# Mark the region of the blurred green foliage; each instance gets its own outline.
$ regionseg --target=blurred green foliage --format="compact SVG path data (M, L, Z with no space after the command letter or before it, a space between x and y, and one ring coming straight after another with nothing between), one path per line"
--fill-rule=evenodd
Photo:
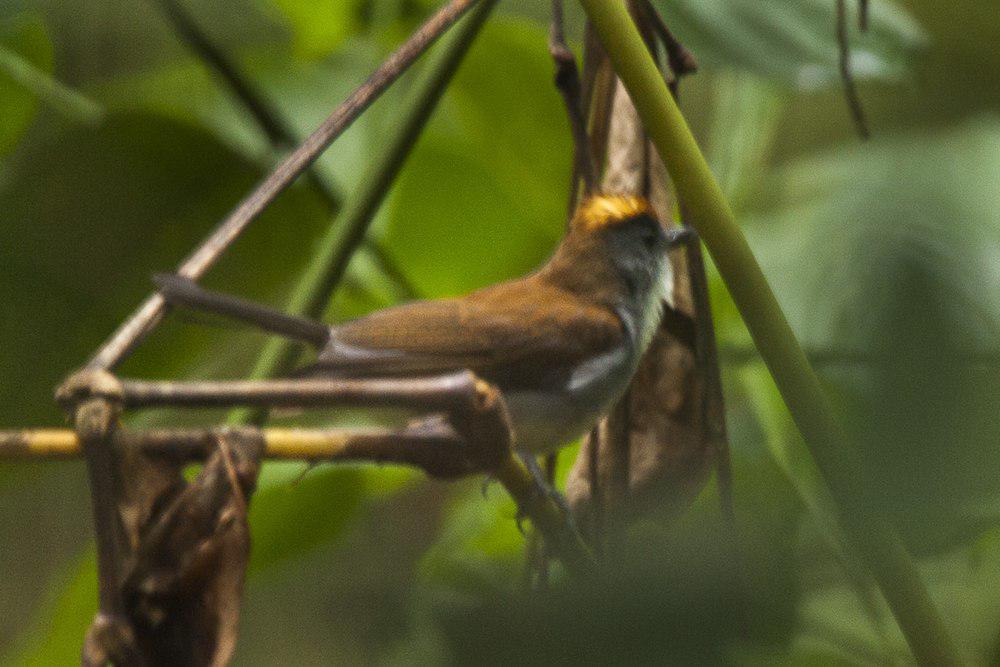
M873 0L872 30L854 41L855 63L876 136L865 145L855 138L836 75L833 0L656 0L669 22L703 63L681 92L685 109L780 299L880 483L869 502L886 510L906 537L962 651L974 663L996 658L1000 641L1000 459L996 410L1000 180L1000 28L990 3ZM840 537L825 490L719 280L711 276L732 437L743 564L729 562L712 485L680 520L637 525L634 550L600 589L556 587L550 594L526 597L519 590L523 556L512 505L496 487L482 495L475 481L445 485L389 469L268 466L252 508L254 548L238 663L600 662L906 663L907 650L887 610ZM150 273L171 268L276 160L253 121L175 37L151 4L137 0L12 0L0 4L0 49L32 67L33 85L0 64L0 341L0 427L60 424L50 389L94 348L148 291ZM454 294L532 269L551 251L563 227L570 158L569 136L547 53L544 14L534 2L504 1L471 51L376 220L373 232L424 296ZM81 464L2 465L0 471L0 661L44 665L74 662L96 601L86 484ZM437 4L426 0L370 0L321 4L285 0L188 3L196 17L304 135ZM305 182L284 194L207 279L214 286L281 305L331 218L325 201ZM173 316L126 367L126 374L153 377L238 377L250 366L264 339L251 331L203 327ZM322 158L321 174L341 192L352 191L413 78L407 75ZM395 301L398 290L362 252L328 310L330 320L351 317ZM143 423L213 422L220 414L157 413ZM568 2L570 27L583 24L579 10ZM104 117L71 112L89 103Z
M0 83L6 92L0 99L0 115L4 120L0 133L0 155L6 154L14 147L34 116L37 106L36 95L19 82L11 68L19 61L51 75L53 63L52 46L42 21L29 15L22 15L5 21L0 26Z

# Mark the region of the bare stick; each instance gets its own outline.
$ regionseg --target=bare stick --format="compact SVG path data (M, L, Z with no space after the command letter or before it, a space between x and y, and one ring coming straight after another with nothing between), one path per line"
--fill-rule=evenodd
M451 411L465 408L467 398L474 390L477 379L470 372L461 372L437 377L402 379L314 379L186 382L123 380L121 399L125 408L178 407L196 408L217 407L230 407L244 405L276 407L318 407L335 405L345 407L399 407L430 411Z
M394 81L451 25L477 0L451 0L432 16L357 89L292 153L223 221L198 249L182 262L176 273L196 280L209 268L244 230L286 188ZM120 364L162 317L166 303L160 295L154 294L120 327L87 364L90 369L112 369Z
M640 4L642 10L651 26L664 45L669 67L676 79L695 73L699 67L694 55L677 39L668 26L662 15L650 0L643 0Z
M563 26L563 9L561 0L552 0L552 18L550 29L549 49L556 66L555 82L564 100L574 142L574 152L575 170L583 180L585 191L592 192L597 184L597 168L587 131L587 123L583 111L580 76L575 57L565 41Z
M346 203L340 217L318 241L306 269L293 290L287 308L292 314L312 319L320 319L334 292L346 274L349 263L365 237L370 225L447 86L495 4L495 0L483 0L434 53L414 85L397 122L362 179L358 188ZM268 342L250 373L250 379L265 379L285 374L292 369L299 355L299 350L285 341ZM263 423L266 415L258 410L239 410L230 415L229 423ZM377 246L370 246L369 250L383 255L381 263L387 273L394 266ZM400 273L398 282L403 285L405 281Z
M862 32L866 32L869 27L870 11L869 0L859 0L859 28Z
M842 82L846 101L857 131L861 138L866 140L870 138L870 132L864 108L857 90L851 67L851 54L848 30L846 0L836 0L837 17L836 22L836 30L839 49L839 63Z

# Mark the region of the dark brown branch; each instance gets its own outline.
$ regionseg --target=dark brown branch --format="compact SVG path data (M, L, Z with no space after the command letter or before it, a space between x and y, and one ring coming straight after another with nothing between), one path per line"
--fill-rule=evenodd
M123 489L122 472L118 455L112 443L121 410L119 382L107 373L79 373L64 386L75 392L87 391L91 393L74 402L70 412L87 466L90 489L93 522L97 546L98 612L87 633L81 658L84 665L100 665L110 662L133 664L132 642L133 632L127 619L122 591L122 576L126 555L123 549L125 531L118 509L118 501Z
M849 39L846 0L836 0L836 30L839 49L839 65L845 98L855 126L860 137L866 140L870 138L870 132L864 108L858 93L851 66L851 52Z
M550 30L549 49L556 66L555 83L564 100L574 143L574 171L583 181L585 192L593 192L597 182L597 168L587 131L587 123L583 110L580 76L575 57L565 41L563 25L563 9L561 0L553 0Z
M683 77L697 72L698 64L695 57L675 36L666 23L662 15L650 0L643 0L640 4L648 23L663 43L669 67L675 78L675 82Z
M81 448L85 457L90 482L93 518L97 543L97 564L99 587L99 611L111 624L124 613L120 588L120 578L123 562L120 546L121 527L118 522L115 500L121 485L119 469L114 450L110 441L117 424L117 407L112 401L97 397L80 402L75 412L75 425Z
M488 472L501 482L529 518L539 527L568 568L578 573L592 570L595 561L563 511L547 493L541 492L535 479L514 454L512 430L505 402L497 389L468 372L418 379L241 381L231 382L169 382L119 381L105 371L84 371L73 376L59 390L57 400L68 409L77 411L93 403L140 407L164 406L203 407L243 405L308 407L317 406L409 408L425 414L444 413L449 426L462 442L461 449L444 452L432 447L412 448L381 433L350 440L349 456L360 459L402 461L424 466L432 475L453 476L477 471ZM422 441L429 435L441 436L440 423L432 418L403 432ZM23 450L32 438L21 431L10 435L14 448ZM344 440L332 443L344 457ZM108 452L126 451L107 446ZM454 442L448 436L442 442ZM440 467L430 467L428 461Z
M358 88L293 152L223 221L198 249L182 262L176 273L196 280L210 267L244 230L286 188L393 82L451 25L474 4L476 0L453 0L435 13ZM93 369L112 369L121 363L162 317L166 302L155 293L118 329L86 365Z
M868 30L870 21L870 5L869 0L859 0L859 27L860 31L865 32Z
M726 411L720 361L711 306L707 276L701 244L695 234L685 248L695 316L695 354L702 378L701 423L705 439L713 453L720 510L724 523L729 529L727 548L729 553L735 586L733 598L736 606L736 615L744 635L748 633L748 620L745 616L746 588L744 574L746 570L735 508L734 487L730 443L726 421ZM682 221L686 216L686 209L682 201L680 206Z

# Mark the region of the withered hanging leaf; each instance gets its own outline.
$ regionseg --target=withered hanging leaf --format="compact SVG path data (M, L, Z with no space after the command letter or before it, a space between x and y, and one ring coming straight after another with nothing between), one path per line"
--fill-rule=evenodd
M123 527L123 551L127 554L122 589L126 624L124 632L114 632L107 620L99 615L90 629L85 653L99 660L126 655L150 665L225 665L235 649L244 578L249 556L250 537L246 509L256 484L263 441L259 434L232 431L218 438L217 445L200 473L189 483L182 480L180 462L154 461L135 451L124 450L121 460L124 484L117 504Z
M708 421L722 419L721 392L707 392L709 374L719 372L710 368L697 349L695 296L691 280L705 279L700 261L690 266L689 257L689 252L676 251L671 254L672 288L663 320L626 394L613 411L586 441L567 481L567 497L585 525L594 528L594 520L607 526L605 519L639 515L655 509L678 511L687 507L706 482L714 456L713 434L724 433L716 424L710 429ZM639 193L649 198L663 223L673 225L674 201L665 167L644 134L638 115L620 82L612 90L611 104L594 103L596 109L610 108L603 188L608 191ZM600 128L602 120L595 117L593 125ZM692 269L703 272L692 278ZM718 409L707 409L715 402Z

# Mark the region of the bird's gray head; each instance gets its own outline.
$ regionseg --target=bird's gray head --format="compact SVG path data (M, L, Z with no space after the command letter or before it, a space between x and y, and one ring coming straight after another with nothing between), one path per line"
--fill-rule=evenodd
M672 275L667 253L670 243L659 221L649 214L643 214L606 230L608 255L625 288L624 298L619 311L639 348L644 350L648 345L660 321L664 300L669 301L672 295Z
M607 259L622 287L616 308L639 347L644 349L659 323L663 300L671 297L672 277L667 252L671 244L666 233L645 199L631 196L596 195L583 202L574 219L573 226L576 231L604 237L600 245L605 249Z
M623 281L630 300L643 301L653 293L662 296L664 272L670 270L667 255L669 241L660 223L652 215L642 214L622 223L606 229L609 259Z

